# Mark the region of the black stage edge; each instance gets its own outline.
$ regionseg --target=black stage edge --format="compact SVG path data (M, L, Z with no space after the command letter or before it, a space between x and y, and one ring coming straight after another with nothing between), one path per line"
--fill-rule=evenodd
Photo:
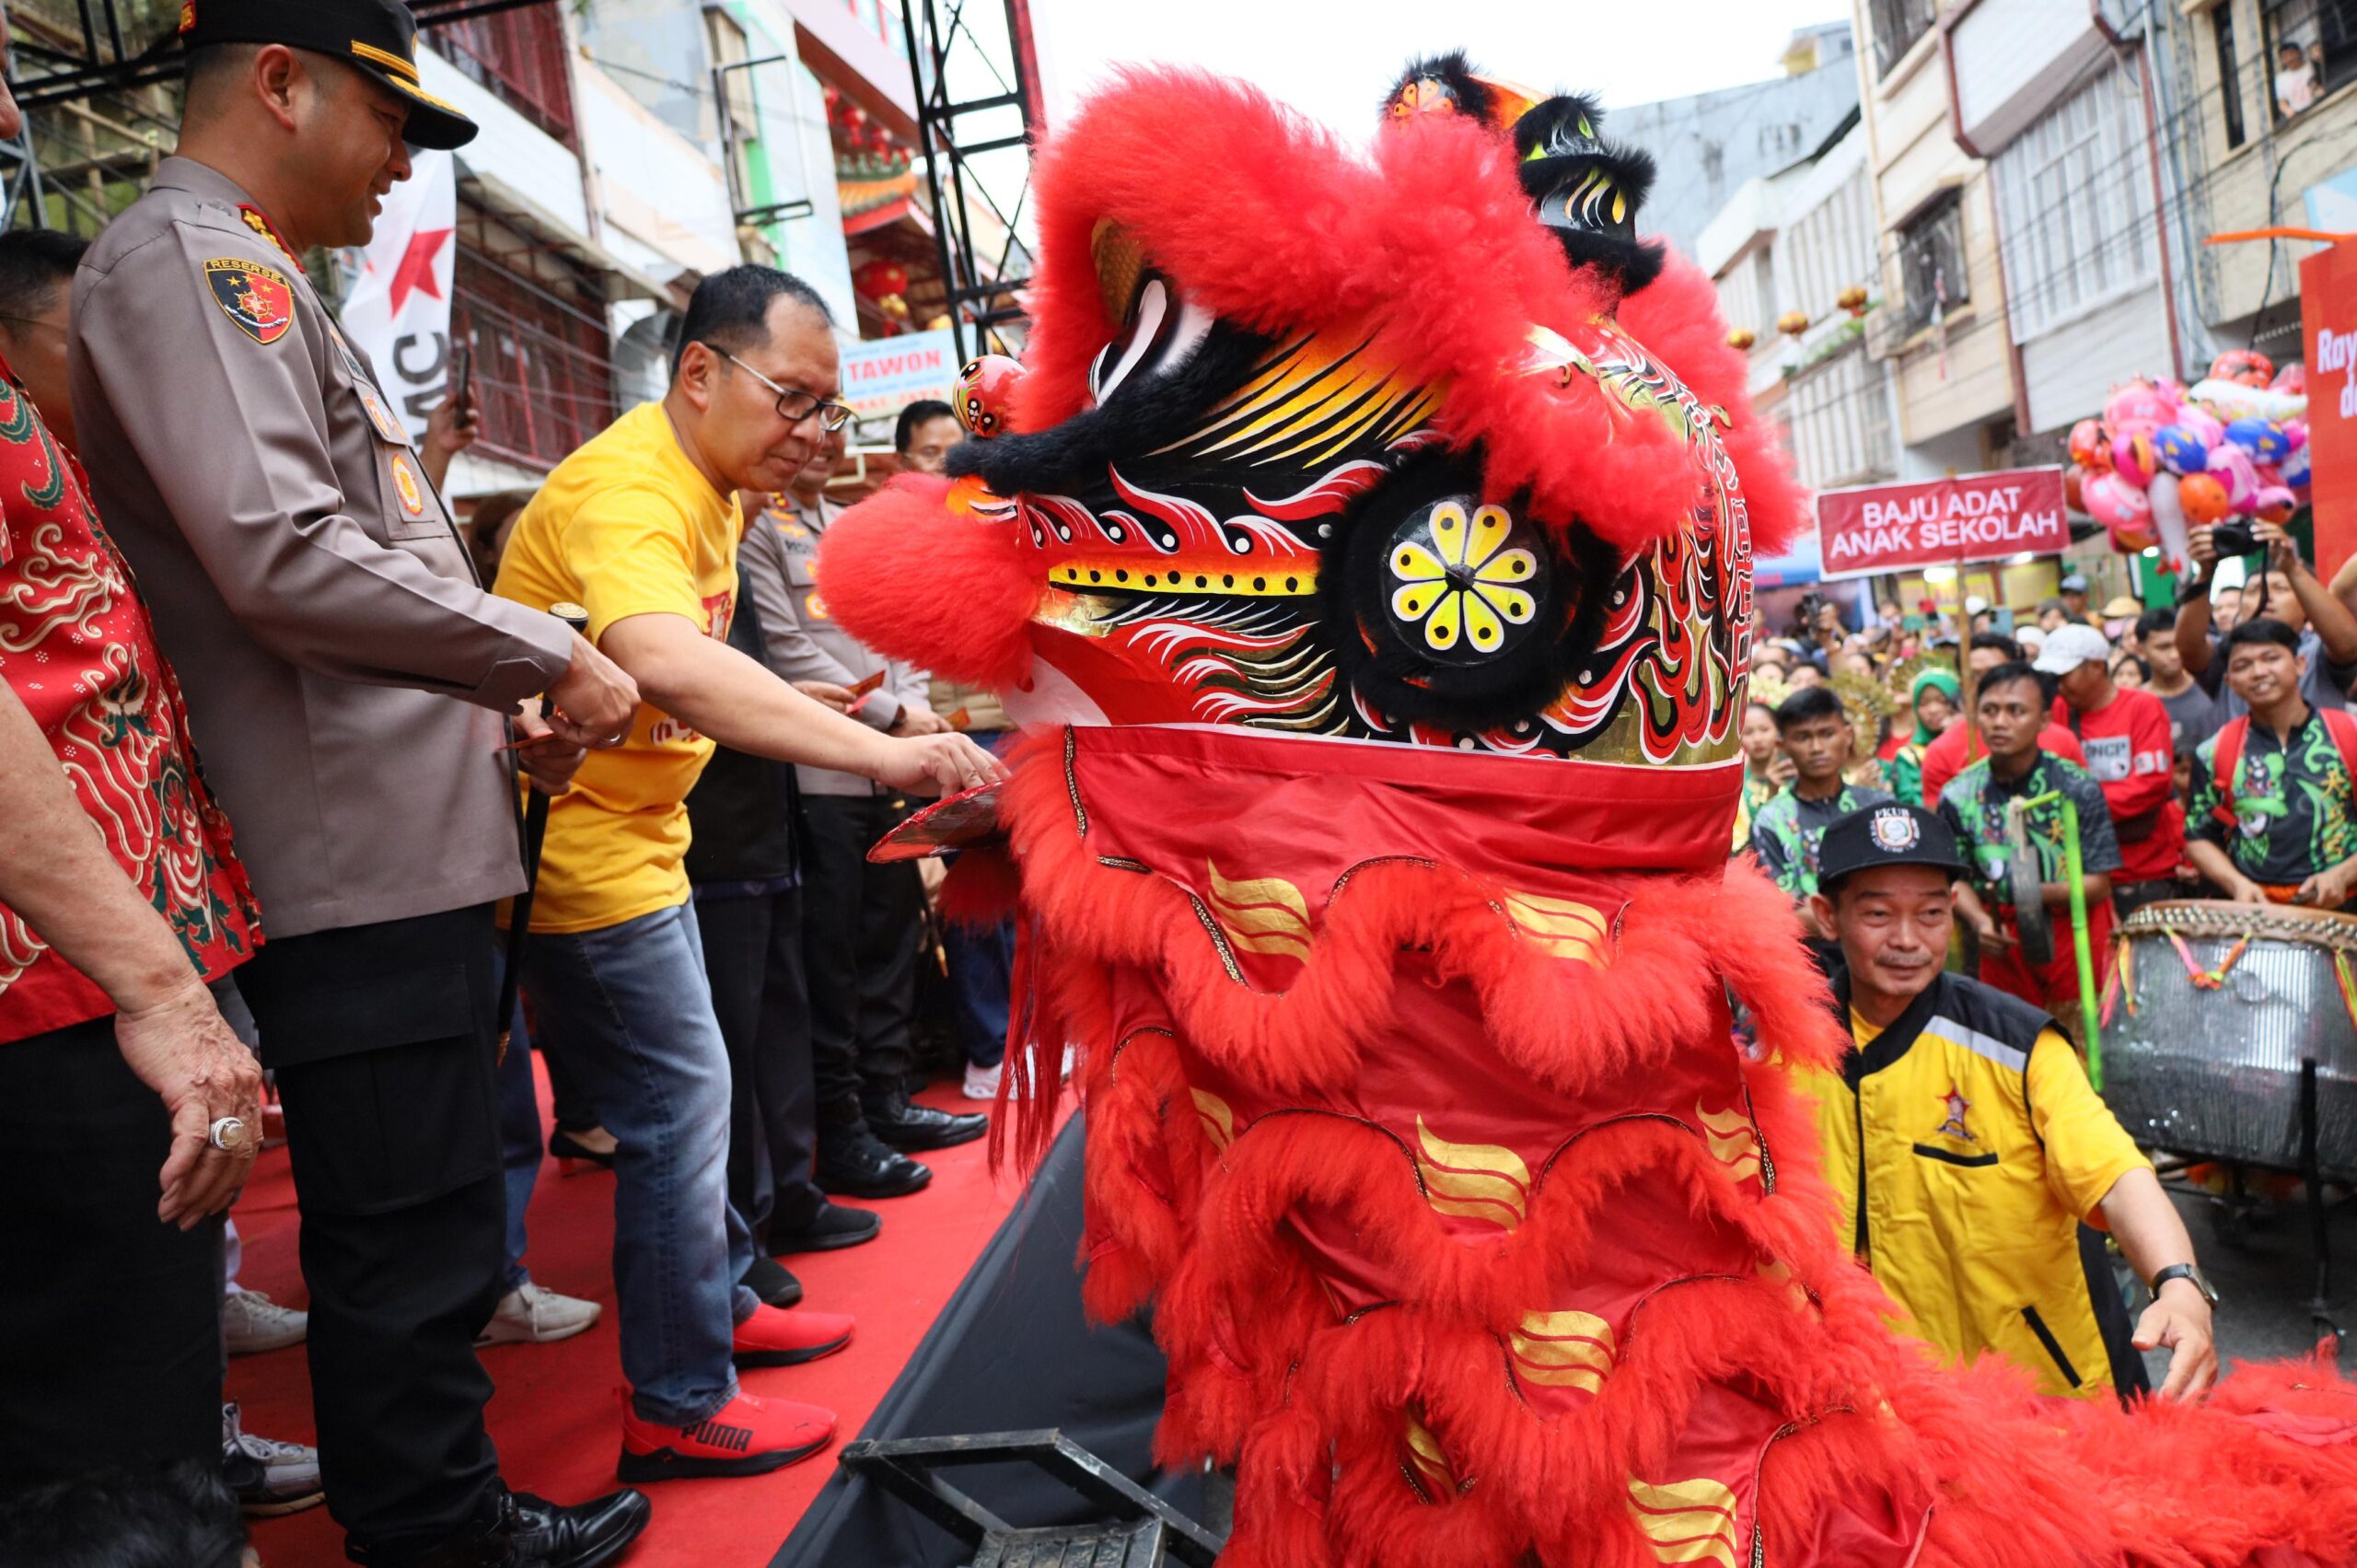
M1165 1362L1140 1320L1094 1330L1084 1320L1076 1260L1082 1228L1082 1125L1076 1114L1063 1130L1024 1195L978 1260L858 1437L887 1440L1053 1427L1193 1519L1204 1516L1204 1477L1198 1471L1169 1475L1150 1460L1152 1434L1162 1411ZM772 1561L771 1568L958 1568L969 1559L959 1542L872 1484L839 1468ZM1092 1516L1069 1489L1025 1464L961 1470L958 1483L1003 1518L1024 1527L1079 1523Z

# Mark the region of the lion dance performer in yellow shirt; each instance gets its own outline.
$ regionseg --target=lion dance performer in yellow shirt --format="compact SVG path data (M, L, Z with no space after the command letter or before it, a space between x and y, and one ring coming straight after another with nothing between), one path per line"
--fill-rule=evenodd
M1802 505L1700 273L1635 236L1646 161L1601 141L1593 103L1521 92L1444 57L1410 70L1364 157L1245 87L1182 70L1134 71L1044 141L1036 170L1041 232L1027 362L969 366L959 401L971 431L946 480L904 477L832 528L817 568L835 613L867 644L1001 692L1028 735L997 810L1004 849L966 855L952 883L1013 899L1024 925L1016 1040L1075 1047L1087 1118L1086 1300L1109 1319L1147 1304L1169 1364L1161 1456L1235 1466L1238 1494L1225 1568L1759 1565L1781 1568L2348 1564L2357 1540L2357 1391L2318 1365L2242 1372L2203 1405L2047 1401L2010 1365L1950 1366L1890 1328L1888 1302L1840 1241L1790 1063L1834 1064L1847 1046L1775 889L1726 854L1751 621L1751 560L1803 527ZM1730 1038L1729 991L1751 1010L1769 1061L1746 1061ZM1051 1109L1014 1098L1025 1153L1041 1146Z

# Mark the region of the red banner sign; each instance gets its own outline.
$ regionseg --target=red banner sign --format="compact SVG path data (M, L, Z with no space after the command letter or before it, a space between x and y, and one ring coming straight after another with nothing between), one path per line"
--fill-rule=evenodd
M2061 469L2055 467L1995 471L1917 482L1819 492L1816 504L1824 577L1829 579L1921 569L1927 566L1998 560L2022 553L2059 554L2069 543Z
M2357 243L2344 241L2312 254L2300 261L2301 298L2309 403L2307 412L2314 525L2314 558L2324 571L2357 552Z

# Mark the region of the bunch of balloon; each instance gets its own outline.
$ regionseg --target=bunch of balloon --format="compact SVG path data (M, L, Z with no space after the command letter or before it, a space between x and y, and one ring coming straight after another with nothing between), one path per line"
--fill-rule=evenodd
M2221 354L2204 378L2189 388L2170 380L2136 380L2115 389L2100 420L2082 420L2070 433L2065 488L2070 504L2105 527L2115 548L2127 554L2157 548L2168 571L2183 570L2189 529L2240 519L2286 520L2305 497L2308 478L2304 369L2294 363L2279 373L2265 356L2247 350Z

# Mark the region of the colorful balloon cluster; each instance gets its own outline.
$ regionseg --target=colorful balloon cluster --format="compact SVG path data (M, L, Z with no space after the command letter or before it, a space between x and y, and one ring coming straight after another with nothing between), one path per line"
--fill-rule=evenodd
M2070 505L2105 526L2116 549L2131 553L2158 545L2173 571L2185 560L2188 530L2238 517L2283 521L2303 499L2309 480L2304 368L2293 363L2279 373L2264 354L2235 350L2216 359L2208 377L2188 388L2171 381L2133 381L2115 389L2100 420L2083 420L2070 432L2065 489Z

